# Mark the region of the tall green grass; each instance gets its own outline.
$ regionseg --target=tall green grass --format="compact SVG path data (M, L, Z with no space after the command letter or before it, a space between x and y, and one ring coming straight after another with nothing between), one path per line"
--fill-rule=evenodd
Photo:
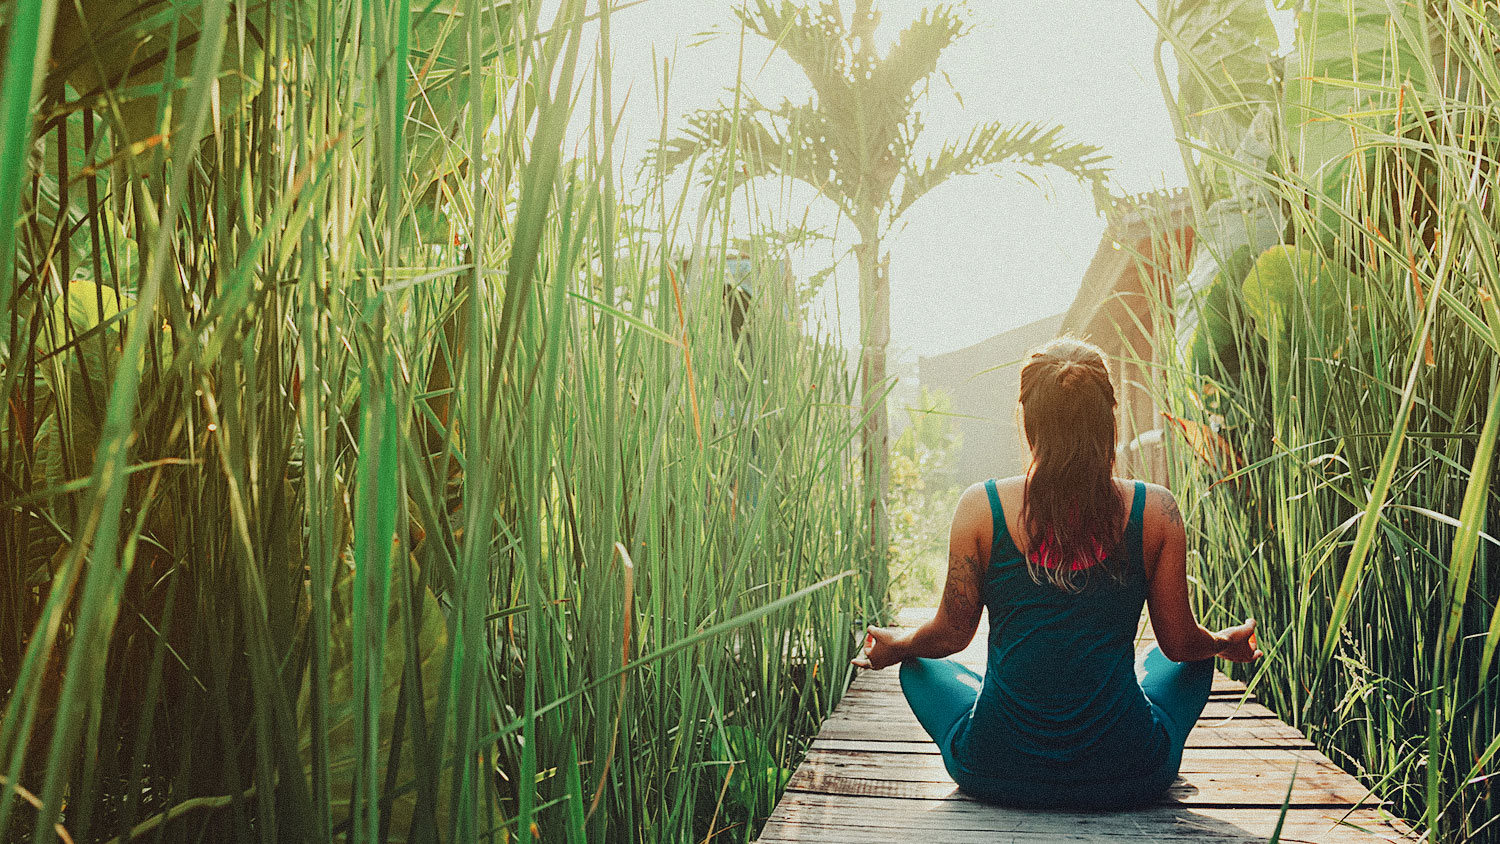
M609 9L566 0L546 19L539 4L313 2L131 6L26 2L8 7L3 114L35 114L0 127L0 187L19 204L0 231L5 329L0 484L0 829L7 840L144 841L743 841L755 832L808 736L842 689L866 597L855 538L867 531L851 471L857 395L842 351L801 331L774 251L752 251L761 272L739 333L724 291L726 242L700 255L689 279L676 241L683 197L649 175L629 203L617 197L614 104L607 69ZM569 134L586 114L586 143Z
M1500 32L1492 10L1445 3L1374 28L1389 40L1362 44L1377 57L1342 75L1305 60L1314 50L1308 21L1337 25L1345 3L1325 3L1306 13L1281 84L1354 92L1349 107L1299 112L1272 98L1272 157L1262 165L1195 139L1185 142L1204 165L1218 171L1214 197L1267 203L1286 224L1270 251L1215 255L1220 277L1178 307L1203 313L1192 344L1179 344L1165 306L1156 325L1163 408L1198 433L1171 442L1172 481L1195 529L1195 565L1206 624L1230 623L1251 615L1260 620L1267 659L1240 671L1258 695L1435 841L1500 841L1494 774L1500 759L1500 677L1493 660L1500 633L1500 548L1494 515L1500 502L1493 467L1500 416L1500 220L1494 190L1500 139ZM1187 261L1163 238L1156 260L1185 292ZM1350 152L1325 160L1310 145L1314 131L1351 139ZM1399 74L1382 54L1417 57ZM1258 109L1262 103L1226 98L1217 107Z

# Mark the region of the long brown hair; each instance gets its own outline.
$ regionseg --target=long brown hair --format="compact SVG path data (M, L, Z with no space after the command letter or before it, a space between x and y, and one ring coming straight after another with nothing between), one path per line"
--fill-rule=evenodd
M1115 396L1106 360L1100 348L1074 337L1059 337L1032 352L1020 375L1020 398L1024 428L1033 458L1027 474L1022 515L1028 543L1027 565L1034 582L1047 582L1068 593L1080 591L1096 567L1117 581L1124 580L1124 560L1112 553L1123 537L1124 504L1113 480L1116 437Z

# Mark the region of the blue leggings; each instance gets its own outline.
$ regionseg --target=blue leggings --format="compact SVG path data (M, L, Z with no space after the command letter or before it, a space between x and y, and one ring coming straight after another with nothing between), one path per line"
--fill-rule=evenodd
M1137 668L1138 681L1150 705L1170 736L1169 760L1155 776L1123 783L1117 791L1092 787L1080 801L1098 808L1113 808L1152 800L1175 779L1187 737L1207 702L1213 678L1213 659L1187 663L1171 662L1153 645ZM955 763L951 744L959 721L972 712L984 679L979 674L951 659L915 659L904 661L900 668L900 680L904 695L922 727L940 747L947 769L961 787L979 797L1030 805L1078 802L1066 800L1054 801L1046 797L992 793L983 782L971 781Z

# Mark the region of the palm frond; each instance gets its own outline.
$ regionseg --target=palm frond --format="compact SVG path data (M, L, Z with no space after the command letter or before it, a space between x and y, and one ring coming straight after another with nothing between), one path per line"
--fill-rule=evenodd
M838 131L825 113L809 103L799 104L784 102L773 110L753 98L745 97L738 112L725 105L692 113L684 132L663 144L653 163L670 174L689 162L704 156L703 164L697 169L711 179L726 172L724 156L733 154L736 164L743 164L748 176L782 176L810 184L839 205L840 209L852 215L857 185L849 184L839 165L839 146L828 142Z
M904 98L914 98L920 85L935 72L942 52L971 29L971 25L959 16L958 10L952 6L944 5L925 11L902 32L885 57L880 61L867 85L877 91L886 91Z
M1013 164L1035 167L1056 167L1082 181L1099 185L1109 172L1103 163L1108 159L1100 148L1089 144L1066 141L1062 138L1063 126L1028 123L1011 126L990 122L977 127L963 140L945 143L936 155L929 156L920 163L911 162L903 174L900 199L892 209L890 220L894 221L930 190L953 176L974 174L998 165Z
M838 2L825 2L815 11L808 5L797 4L787 0L754 0L753 6L748 3L735 12L749 31L767 39L796 63L807 76L819 98L825 101L847 94L849 72L854 59L847 48L854 35L845 23Z

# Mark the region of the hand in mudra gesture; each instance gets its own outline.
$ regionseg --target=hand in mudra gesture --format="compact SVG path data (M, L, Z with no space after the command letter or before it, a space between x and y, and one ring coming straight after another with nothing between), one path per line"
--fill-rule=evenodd
M902 661L903 657L900 635L895 629L868 626L866 632L865 640L859 655L851 659L851 664L859 668L878 670Z
M1256 638L1256 621L1252 617L1243 623L1223 630L1217 635L1228 644L1219 652L1218 656L1231 662L1244 663L1251 662L1263 656L1263 652L1258 648Z

